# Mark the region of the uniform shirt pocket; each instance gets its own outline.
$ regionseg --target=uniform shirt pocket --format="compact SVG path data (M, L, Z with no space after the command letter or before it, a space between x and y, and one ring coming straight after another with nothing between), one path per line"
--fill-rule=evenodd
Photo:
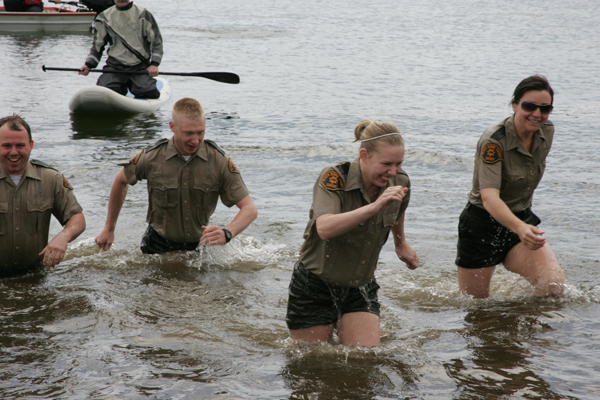
M355 248L357 244L359 246L363 243L368 232L368 223L372 223L371 219L360 223L355 227L348 231L338 236L334 237L329 241L337 242L343 245L352 246L350 247Z
M199 207L205 210L215 210L218 199L219 193L219 184L215 181L198 180L194 182L193 191L193 204L197 207Z
M545 170L546 164L546 162L544 161L539 164L539 174L540 180L543 175Z
M169 209L177 207L179 203L179 193L177 180L172 179L166 180L161 179L152 181L151 193L150 195L155 206L164 209Z
M398 215L399 207L394 207L391 211L384 214L383 219L383 223L384 227L389 228L393 227L397 221L398 219Z
M521 191L525 183L525 178L522 174L517 174L503 173L502 178L502 182L501 193L506 191L508 192Z
M53 199L45 198L36 198L34 199L27 200L27 208L26 225L30 234L34 235L41 229L45 227L44 221L49 220L53 205Z
M394 203L394 204L386 208L383 217L383 228L378 234L378 244L381 248L385 244L389 236L389 232L394 226L397 222L399 218L398 214L400 209L401 203Z
M2 235L6 235L8 228L8 202L0 202L0 236Z

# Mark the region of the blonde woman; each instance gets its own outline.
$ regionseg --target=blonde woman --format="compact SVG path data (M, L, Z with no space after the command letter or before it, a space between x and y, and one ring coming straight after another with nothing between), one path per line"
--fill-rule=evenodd
M410 179L402 169L405 153L404 141L397 128L389 122L365 120L361 121L355 129L355 140L360 142L359 156L353 161L329 165L322 171L313 188L313 201L299 261L295 265L289 290L289 298L286 320L292 339L309 342L330 342L336 330L342 344L369 347L378 346L380 342L379 326L380 322L377 292L379 288L374 276L380 251L392 232L397 256L411 269L416 269L419 263L417 255L406 240L404 233L404 215L409 202Z

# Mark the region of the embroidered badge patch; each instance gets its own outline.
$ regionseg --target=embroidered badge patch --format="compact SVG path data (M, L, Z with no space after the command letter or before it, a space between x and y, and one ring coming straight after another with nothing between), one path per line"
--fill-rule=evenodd
M340 175L335 171L329 171L324 174L320 182L321 185L326 189L331 191L335 191L344 190L344 183L341 179Z
M230 157L228 163L229 171L232 173L238 173L239 175L240 171L239 170L233 162L231 158Z
M129 161L131 162L129 163L136 165L138 162L143 152L143 150L141 150L133 156L132 157Z
M64 175L63 176L63 183L64 187L69 189L73 190L73 188L68 181Z
M492 143L488 143L482 148L481 155L482 159L485 163L492 164L502 160L502 151L499 145Z

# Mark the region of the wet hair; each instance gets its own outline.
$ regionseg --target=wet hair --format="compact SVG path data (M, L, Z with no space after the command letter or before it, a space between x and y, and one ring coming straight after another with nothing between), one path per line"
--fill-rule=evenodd
M404 146L404 142L402 137L399 133L398 127L388 122L376 120L362 119L355 129L355 142L359 141L363 141L360 147L366 149L368 153L377 152L380 145L385 144L392 146ZM379 139L375 139L381 136L384 136ZM393 133L398 133L397 135L393 135Z
M203 108L197 100L190 98L182 98L175 103L173 107L172 116L174 122L177 116L182 116L188 118L192 120L201 121L205 119L205 114Z
M21 131L24 127L28 134L30 143L32 139L31 129L29 125L22 117L17 114L13 114L12 116L7 116L0 119L0 127L5 124L9 124L9 128L14 131Z
M519 103L521 99L527 92L532 91L546 91L550 94L551 98L551 105L553 102L554 92L549 83L546 77L539 75L534 75L529 77L522 80L517 86L514 91L512 99L511 104Z

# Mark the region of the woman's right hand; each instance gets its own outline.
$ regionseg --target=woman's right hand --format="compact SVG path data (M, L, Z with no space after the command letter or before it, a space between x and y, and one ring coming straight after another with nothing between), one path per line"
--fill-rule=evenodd
M378 212L382 210L389 205L395 201L402 202L404 197L408 192L408 188L401 186L392 186L387 188L384 192L373 204L377 208Z
M537 250L541 248L545 245L546 241L542 236L544 232L540 230L535 226L524 223L516 232L519 237L521 241L528 249L533 250Z
M396 201L402 201L409 189L401 186L393 186L386 189L382 195L374 202L350 211L336 214L330 213L321 215L316 218L315 222L318 235L323 240L328 240L338 236L347 232L373 216L377 214L390 204Z

